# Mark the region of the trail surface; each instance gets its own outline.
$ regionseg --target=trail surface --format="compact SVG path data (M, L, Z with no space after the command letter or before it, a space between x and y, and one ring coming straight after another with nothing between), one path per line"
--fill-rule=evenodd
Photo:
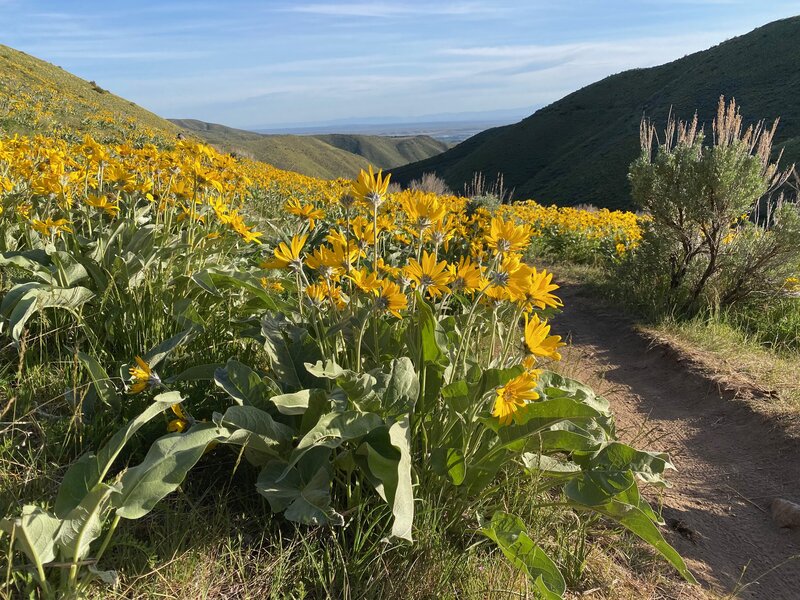
M678 471L667 474L673 486L664 493L665 538L682 554L703 587L687 586L680 598L732 597L745 599L800 600L800 560L786 560L800 553L800 530L780 529L770 517L770 503L776 496L800 503L800 442L745 403L681 360L680 355L640 334L627 318L593 301L577 286L565 285L559 292L566 306L553 325L559 334L571 337L572 345L565 353L565 373L595 386L611 403L621 438L645 448L668 451Z

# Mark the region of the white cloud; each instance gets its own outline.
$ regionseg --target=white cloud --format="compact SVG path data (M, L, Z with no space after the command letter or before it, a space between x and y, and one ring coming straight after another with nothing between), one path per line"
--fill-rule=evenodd
M443 3L432 3L428 5L418 5L395 2L348 2L346 3L316 3L296 4L280 9L287 12L304 13L331 16L383 18L402 16L438 15L447 16L466 16L497 12L499 7L473 2Z

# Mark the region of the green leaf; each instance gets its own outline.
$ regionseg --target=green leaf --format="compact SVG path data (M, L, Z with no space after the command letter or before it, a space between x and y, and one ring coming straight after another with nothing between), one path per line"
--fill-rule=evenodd
M14 519L0 519L0 530L10 535L14 530L15 545L37 568L56 559L56 542L58 530L61 525L61 520L38 507L30 505L24 505L21 516Z
M118 411L121 407L120 399L115 386L113 382L105 370L96 359L78 350L77 354L78 358L88 371L94 388L97 395L105 405Z
M498 438L504 446L514 449L523 447L525 440L559 424L563 422L571 423L576 420L581 421L588 421L604 416L591 406L577 401L569 397L563 397L554 399L532 402L528 403L515 414L515 421L507 426L501 426L496 418L486 418L482 420L485 424L496 431Z
M435 448L431 454L431 465L435 472L443 476L447 476L454 485L459 486L465 481L467 467L465 457L462 450L454 448Z
M215 376L218 369L224 369L224 365L217 363L195 365L186 369L178 374L170 377L164 380L168 384L185 381L196 381L215 380Z
M314 427L300 439L296 447L291 453L288 468L293 466L310 450L315 447L337 448L345 442L365 436L374 429L383 425L383 421L378 415L371 413L361 413L354 411L348 411L343 413L334 412L322 416Z
M442 397L446 405L452 409L455 413L462 413L466 412L472 403L469 386L465 380L458 380L442 387L441 392Z
M422 364L434 364L443 366L447 364L447 357L440 342L444 336L443 331L439 328L439 324L430 306L419 296L417 303L417 309L419 324L419 331L421 346L421 356Z
M636 484L631 471L605 471L597 470L585 471L578 477L567 483L564 489L567 497L576 502L593 507L607 503L615 496L624 492Z
M518 516L499 511L494 514L488 527L484 527L479 531L494 541L514 566L525 571L534 582L542 597L548 600L554 600L561 599L566 590L566 583L558 568L545 552L530 539L523 521Z
M279 447L287 446L295 433L291 427L275 421L269 413L252 406L241 406L235 405L228 408L222 416L215 414L213 419L218 425L234 429L224 443L247 446L257 451L275 455Z
M543 398L555 398L565 396L574 397L577 401L591 406L600 413L610 415L609 403L604 398L597 396L591 388L573 379L567 378L551 371L544 371L539 377L537 386Z
M288 415L303 415L308 408L313 397L320 397L327 399L325 392L319 389L306 389L298 392L273 396L270 400L281 414Z
M153 443L141 463L125 471L120 481L119 490L112 495L112 503L120 517L128 519L137 519L146 515L162 499L177 488L184 480L188 472L200 459L210 443L224 439L223 432L212 423L198 423L183 433L174 433L161 437Z
M196 335L196 331L192 328L183 331L158 344L147 352L143 358L154 369L167 356L175 349L181 345L187 342Z
M257 491L267 498L273 512L277 513L284 512L284 516L291 521L309 525L333 524L342 525L344 520L331 506L330 486L331 482L330 465L322 452L300 468L290 467L285 461L271 461L260 471L256 484Z
M526 469L530 471L537 471L549 474L562 475L576 474L581 472L580 466L568 460L561 460L544 454L530 453L522 453L521 458Z
M269 358L271 368L277 380L290 389L298 389L302 387L290 350L283 336L283 331L288 323L284 315L267 315L262 318L262 334L265 340L264 348Z
M7 293L0 307L0 312L8 316L12 339L19 340L25 325L32 315L39 311L49 308L60 308L74 313L85 303L94 297L94 293L89 289L79 286L67 288L56 287L45 284L29 283L18 285Z
M233 398L238 404L266 408L268 399L271 394L270 387L263 378L249 367L231 358L227 363L224 369L217 369L214 376L215 383Z
M384 365L382 370L376 370L371 372L376 381L374 388L375 393L381 397L382 410L384 414L393 415L406 414L413 410L414 405L419 395L420 385L413 363L408 357L401 357L390 361L388 365Z
M356 453L365 456L368 469L373 478L377 480L375 487L379 494L392 509L393 517L392 535L413 542L412 533L414 510L414 500L411 476L410 437L408 416L388 428L382 427L375 430L368 435Z
M611 518L648 543L674 566L687 582L693 583L697 582L680 556L665 540L654 523L640 508L616 500L612 500L602 505L589 507L590 509ZM588 508L575 502L575 508Z
M101 535L107 507L107 501L114 488L101 482L91 490L83 499L80 504L70 511L63 520L57 535L57 545L63 557L69 559L82 559L87 557L91 543Z
M480 401L486 393L499 387L504 385L524 372L524 367L519 364L513 367L502 369L493 368L484 370L477 384L470 391L471 400L474 402Z
M667 454L637 450L623 443L614 441L606 445L591 458L591 465L608 470L629 470L645 481L652 484L669 486L662 476L666 469L674 469Z
M306 363L304 365L307 371L316 377L326 379L335 380L345 374L347 371L337 364L334 360L329 359L325 361L318 361L314 364Z
M259 300L261 309L276 310L278 308L270 294L261 286L260 279L249 273L233 270L222 271L215 269L209 269L192 275L192 280L203 289L215 296L222 297L220 289L237 289L245 291Z
M180 403L182 399L178 392L168 392L156 396L153 403L139 415L115 433L106 445L95 454L87 453L69 467L60 486L55 502L54 511L58 517L64 518L83 501L84 497L102 481L114 461L125 445L142 426L153 418L174 404Z

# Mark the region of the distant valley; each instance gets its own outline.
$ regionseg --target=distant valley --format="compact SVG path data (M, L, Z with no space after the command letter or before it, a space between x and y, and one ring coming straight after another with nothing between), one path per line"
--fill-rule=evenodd
M320 178L355 177L359 171L370 165L387 169L428 158L447 150L451 145L427 135L372 135L331 133L315 135L277 134L268 134L238 129L192 119L169 119L172 123L224 151L244 155L280 168Z

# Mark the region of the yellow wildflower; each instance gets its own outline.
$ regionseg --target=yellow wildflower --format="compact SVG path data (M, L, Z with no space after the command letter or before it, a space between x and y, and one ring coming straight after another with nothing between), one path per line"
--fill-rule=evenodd
M539 394L535 391L537 383L536 374L529 372L524 372L497 389L492 415L498 418L501 425L510 425L516 413L528 403L539 398Z

